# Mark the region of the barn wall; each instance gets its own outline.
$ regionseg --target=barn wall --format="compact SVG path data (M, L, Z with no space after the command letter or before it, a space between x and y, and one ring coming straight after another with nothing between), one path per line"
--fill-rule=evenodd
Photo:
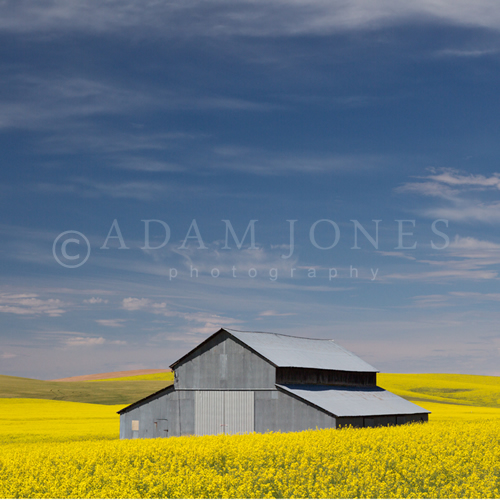
M227 334L221 334L208 342L181 363L175 367L175 389L251 389L274 388L275 382L275 367L236 341Z
M131 410L124 414L120 415L120 439L149 438L168 437L194 434L194 391L173 391L148 402L147 402L136 408ZM134 432L132 421L138 421L139 430Z
M262 433L270 431L291 432L311 429L336 428L336 419L332 416L317 409L291 396L280 391L275 390L273 391L255 391L255 431Z

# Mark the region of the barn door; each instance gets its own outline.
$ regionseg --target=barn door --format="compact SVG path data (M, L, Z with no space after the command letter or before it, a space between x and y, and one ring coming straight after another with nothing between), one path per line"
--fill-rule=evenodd
M153 436L154 438L163 437L167 437L169 436L168 431L168 421L167 419L159 418L154 421Z
M224 391L196 391L195 400L195 435L211 435L224 433Z
M254 432L254 391L196 391L195 400L195 435L211 435L224 433L231 434Z
M224 432L228 434L241 434L255 431L254 430L254 391L226 391L224 401Z

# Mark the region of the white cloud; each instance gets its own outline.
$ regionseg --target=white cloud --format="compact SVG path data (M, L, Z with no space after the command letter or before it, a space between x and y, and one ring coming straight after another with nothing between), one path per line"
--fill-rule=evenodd
M69 347L90 347L105 344L106 340L102 337L74 337L65 339L64 344Z
M405 254L404 252L392 251L378 251L377 253L383 256L394 257L401 258L414 261L415 259L416 261L416 257L409 255Z
M296 313L280 313L274 310L267 310L262 312L258 315L261 317L274 317L287 316L296 315Z
M412 193L441 199L443 204L428 208L423 208L418 211L429 218L468 222L476 221L492 223L500 221L500 201L491 200L491 195L496 196L500 188L500 173L494 173L489 176L465 174L453 169L442 169L439 173L433 172L425 177L423 181L406 183L395 190L400 193Z
M229 146L219 146L213 149L213 156L210 161L210 166L214 168L249 172L261 175L279 175L285 172L298 172L319 173L336 171L340 172L363 171L374 169L392 163L393 159L385 155L351 154L353 155L331 154L320 155L316 153L302 154L285 154L254 149Z
M134 298L131 297L122 299L122 308L128 311L144 311L152 313L157 314L171 315L172 314L167 308L166 302L155 302L150 299L146 298Z
M455 171L447 170L440 174L434 175L430 175L429 178L441 183L443 183L455 186L471 186L494 187L500 190L500 174L496 173L492 174L489 178L482 175L462 175Z
M440 294L433 294L429 295L422 295L413 297L414 305L418 307L428 308L441 307L449 304L449 296Z
M65 137L68 131L77 136L81 131L88 138L90 126L83 119L108 115L128 115L138 110L149 110L168 109L172 110L217 109L268 111L276 107L271 104L206 95L190 95L187 90L147 86L143 88L126 87L122 84L97 78L69 77L53 75L35 77L26 73L9 73L0 74L1 94L4 98L0 100L0 128L20 128L49 131L58 130ZM124 150L146 149L157 141L149 140L140 148L136 138L128 148L120 150L120 159L107 159L116 167L133 170L158 171L181 171L181 166L167 162L141 158L126 160L121 155ZM101 143L101 150L110 151ZM61 145L61 138L54 140ZM68 144L61 149L68 151Z
M446 207L432 208L424 211L425 215L431 218L451 220L459 222L468 222L477 221L487 223L496 223L500 221L500 202L487 203L473 202L463 202L453 207Z
M407 193L407 192L429 196L437 197L454 200L460 192L443 185L438 182L432 182L429 181L425 182L416 182L406 183L395 190L398 193Z
M474 58L497 54L499 49L494 48L492 49L445 49L437 51L435 54L436 57L451 57L470 58Z
M185 185L181 186L173 182L168 183L148 181L108 182L99 182L89 179L77 178L79 179L73 179L63 184L44 182L32 185L31 189L37 192L48 194L57 194L61 193L82 196L80 197L87 198L135 199L141 201L149 201L161 198L167 195L170 197L177 196L186 196L188 193L194 196L207 192L205 186Z
M124 322L127 320L121 319L102 319L100 320L95 320L96 322L97 323L103 326L116 328L117 327L122 327Z
M489 280L498 278L498 265L500 265L500 244L485 240L480 240L470 237L461 237L457 235L451 242L443 259L428 260L416 259L416 263L422 266L418 272L408 273L395 273L384 275L382 279L390 280L435 281L441 282L460 279L467 280Z
M4 352L0 354L0 358L3 359L11 359L17 357L17 355L12 353L6 352Z
M471 237L460 237L458 234L451 242L449 248L456 254L464 256L472 257L472 256L484 258L489 257L500 259L500 244L485 240L481 240Z
M126 341L119 340L115 340L111 341L106 339L102 337L80 336L72 336L72 337L60 339L63 345L70 348L75 347L92 347L104 345L127 345Z
M178 310L173 310L168 308L166 302L156 302L147 298L134 298L130 297L123 300L122 307L130 312L139 311L146 312L152 314L157 314L173 318L179 319L184 322L186 331L190 334L212 334L220 328L224 326L233 326L243 322L237 319L216 314L203 312L186 312Z
M62 308L67 305L59 299L40 299L37 294L0 294L0 312L9 313L20 315L47 315L53 317L61 316L66 311Z
M108 303L108 301L107 299L103 299L99 297L93 297L89 299L85 299L83 302L85 303L92 304L104 304Z
M62 121L66 121L71 118L80 118L109 113L115 113L122 114L136 108L154 104L153 99L147 92L122 88L118 85L96 80L81 78L48 77L44 78L30 76L25 74L2 75L2 85L22 90L22 100L16 100L17 96L8 96L4 90L4 100L0 102L0 128L13 127L36 128L60 127Z
M491 293L469 292L449 292L449 295L463 299L469 300L488 301L500 301L500 293Z
M416 0L412 2L404 2L397 0L353 0L349 2L314 0L280 0L270 3L265 0L226 2L222 0L174 0L167 2L158 2L154 0L110 0L103 2L96 0L82 0L78 2L67 2L63 0L12 0L4 2L0 29L6 32L37 32L84 31L97 33L121 30L131 31L135 30L169 37L179 35L187 36L202 35L222 36L227 35L269 36L311 34L322 34L364 28L371 29L389 25L428 20L438 20L446 23L497 29L500 25L500 14L496 0Z
M454 291L444 294L436 294L413 296L413 305L417 307L429 308L448 307L463 307L465 303L469 306L471 303L478 304L483 304L487 302L500 302L500 293L485 293L469 291Z

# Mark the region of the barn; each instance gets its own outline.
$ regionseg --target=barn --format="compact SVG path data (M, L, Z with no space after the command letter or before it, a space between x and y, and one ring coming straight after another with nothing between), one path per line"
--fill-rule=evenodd
M332 340L303 338L271 333L239 331L225 328L218 331L170 366L175 372L174 384L128 406L120 411L120 439L168 437L172 436L279 431L285 432L348 426L365 427L403 424L409 422L428 420L428 411L381 388L376 385L376 369Z

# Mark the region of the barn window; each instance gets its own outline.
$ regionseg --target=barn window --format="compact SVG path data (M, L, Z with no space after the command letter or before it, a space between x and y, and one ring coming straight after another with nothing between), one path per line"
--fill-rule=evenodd
M139 431L139 420L132 420L131 425L131 430L134 431Z

